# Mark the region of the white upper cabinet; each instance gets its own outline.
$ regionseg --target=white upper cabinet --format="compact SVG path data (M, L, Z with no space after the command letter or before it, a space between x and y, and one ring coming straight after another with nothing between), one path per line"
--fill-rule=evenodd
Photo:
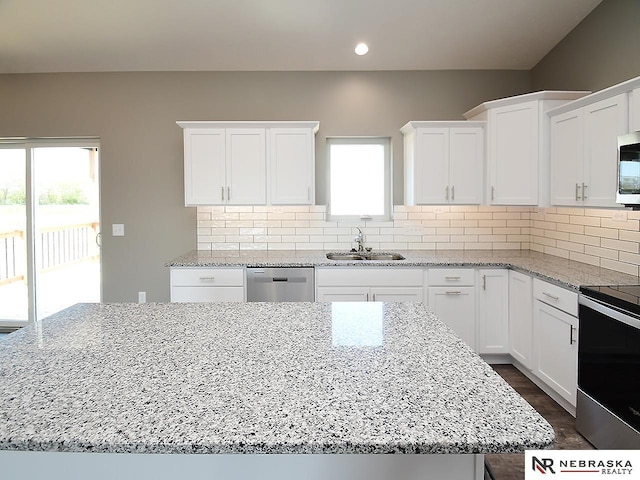
M634 89L631 94L630 99L630 114L629 118L630 122L630 126L629 131L632 132L636 131L640 131L640 87Z
M558 114L552 112L550 120L551 200L552 205L607 207L616 207L615 199L617 175L617 136L627 132L628 107L627 94L620 94L604 99Z
M548 151L548 119L546 111L585 95L587 92L543 91L484 103L463 115L470 120L487 120L487 193L488 203L495 205L544 205L548 203L549 160Z
M490 200L492 204L521 205L538 205L539 159L539 109L537 100L507 107L492 109L489 113L489 160L488 168L490 188Z
M213 128L192 129L184 129L184 153L185 159L184 164L185 186L185 205L217 205L225 203L226 172L226 144L225 129Z
M315 137L312 128L270 128L268 132L269 154L269 167L270 203L275 205L298 204L313 204L315 196L314 190L315 166Z
M318 128L318 122L177 122L184 130L185 206L208 205L264 205L268 203L277 204L313 204L314 164L315 158L314 135Z
M226 202L231 205L264 205L266 202L265 129L257 128L226 129Z
M401 130L404 135L405 169L405 203L409 205L430 204L479 204L482 200L482 193L484 154L484 122L409 122Z

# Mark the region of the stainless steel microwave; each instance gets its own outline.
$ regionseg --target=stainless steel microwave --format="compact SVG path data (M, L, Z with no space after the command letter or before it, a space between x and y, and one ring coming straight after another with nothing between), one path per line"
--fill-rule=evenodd
M636 132L618 136L618 183L616 195L616 202L636 209L640 209L640 132Z

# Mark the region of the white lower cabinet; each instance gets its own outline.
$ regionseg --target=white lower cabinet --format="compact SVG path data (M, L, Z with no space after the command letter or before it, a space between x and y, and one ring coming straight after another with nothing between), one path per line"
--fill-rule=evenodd
M528 370L532 369L533 333L533 298L532 277L522 273L511 270L509 273L509 352L512 357Z
M506 354L509 350L509 271L505 269L477 269L477 297L478 305L476 331L477 346L476 351L481 354Z
M474 349L476 345L475 336L476 314L475 291L475 269L435 268L428 271L428 304L431 310L459 336L464 341Z
M536 299L534 312L535 332L534 343L536 347L534 354L535 361L534 374L551 387L563 398L569 402L572 406L576 406L577 376L577 318L548 305Z
M173 267L170 271L170 294L171 302L245 302L245 273L244 268L209 268L195 267L191 268Z
M419 302L423 301L423 268L397 268L389 267L385 268L335 267L328 268L316 268L316 301L323 302L358 301Z
M550 387L574 408L576 404L577 384L577 353L578 331L578 318L570 313L577 312L577 293L569 291L560 287L535 279L534 284L534 290L535 294L533 318L534 332L533 373ZM549 302L557 303L562 309L552 306Z
M377 287L373 288L365 287L318 287L317 290L316 300L321 302L360 301L399 302L419 302L423 301L423 287Z
M473 348L475 348L475 287L460 287L453 289L450 287L433 287L429 286L429 308L445 323L464 341Z

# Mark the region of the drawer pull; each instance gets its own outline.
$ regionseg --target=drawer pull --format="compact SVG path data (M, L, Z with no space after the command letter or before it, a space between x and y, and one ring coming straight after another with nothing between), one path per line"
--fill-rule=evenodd
M574 338L574 331L575 327L572 325L570 325L570 345L572 345L577 342L576 341Z
M215 281L215 277L199 277L199 280L205 282L210 282Z
M556 301L558 301L560 299L559 297L546 292L542 292L542 294Z
M446 295L458 295L462 294L462 291L445 291Z
M461 277L459 276L445 276L445 280L450 281L456 281L461 279Z

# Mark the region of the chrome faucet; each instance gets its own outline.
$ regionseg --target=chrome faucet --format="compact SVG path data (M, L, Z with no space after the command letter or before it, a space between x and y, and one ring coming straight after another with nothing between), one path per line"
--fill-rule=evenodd
M364 239L363 234L360 228L356 227L354 227L358 230L358 234L354 239L354 240L358 245L357 251L360 252L364 251Z

